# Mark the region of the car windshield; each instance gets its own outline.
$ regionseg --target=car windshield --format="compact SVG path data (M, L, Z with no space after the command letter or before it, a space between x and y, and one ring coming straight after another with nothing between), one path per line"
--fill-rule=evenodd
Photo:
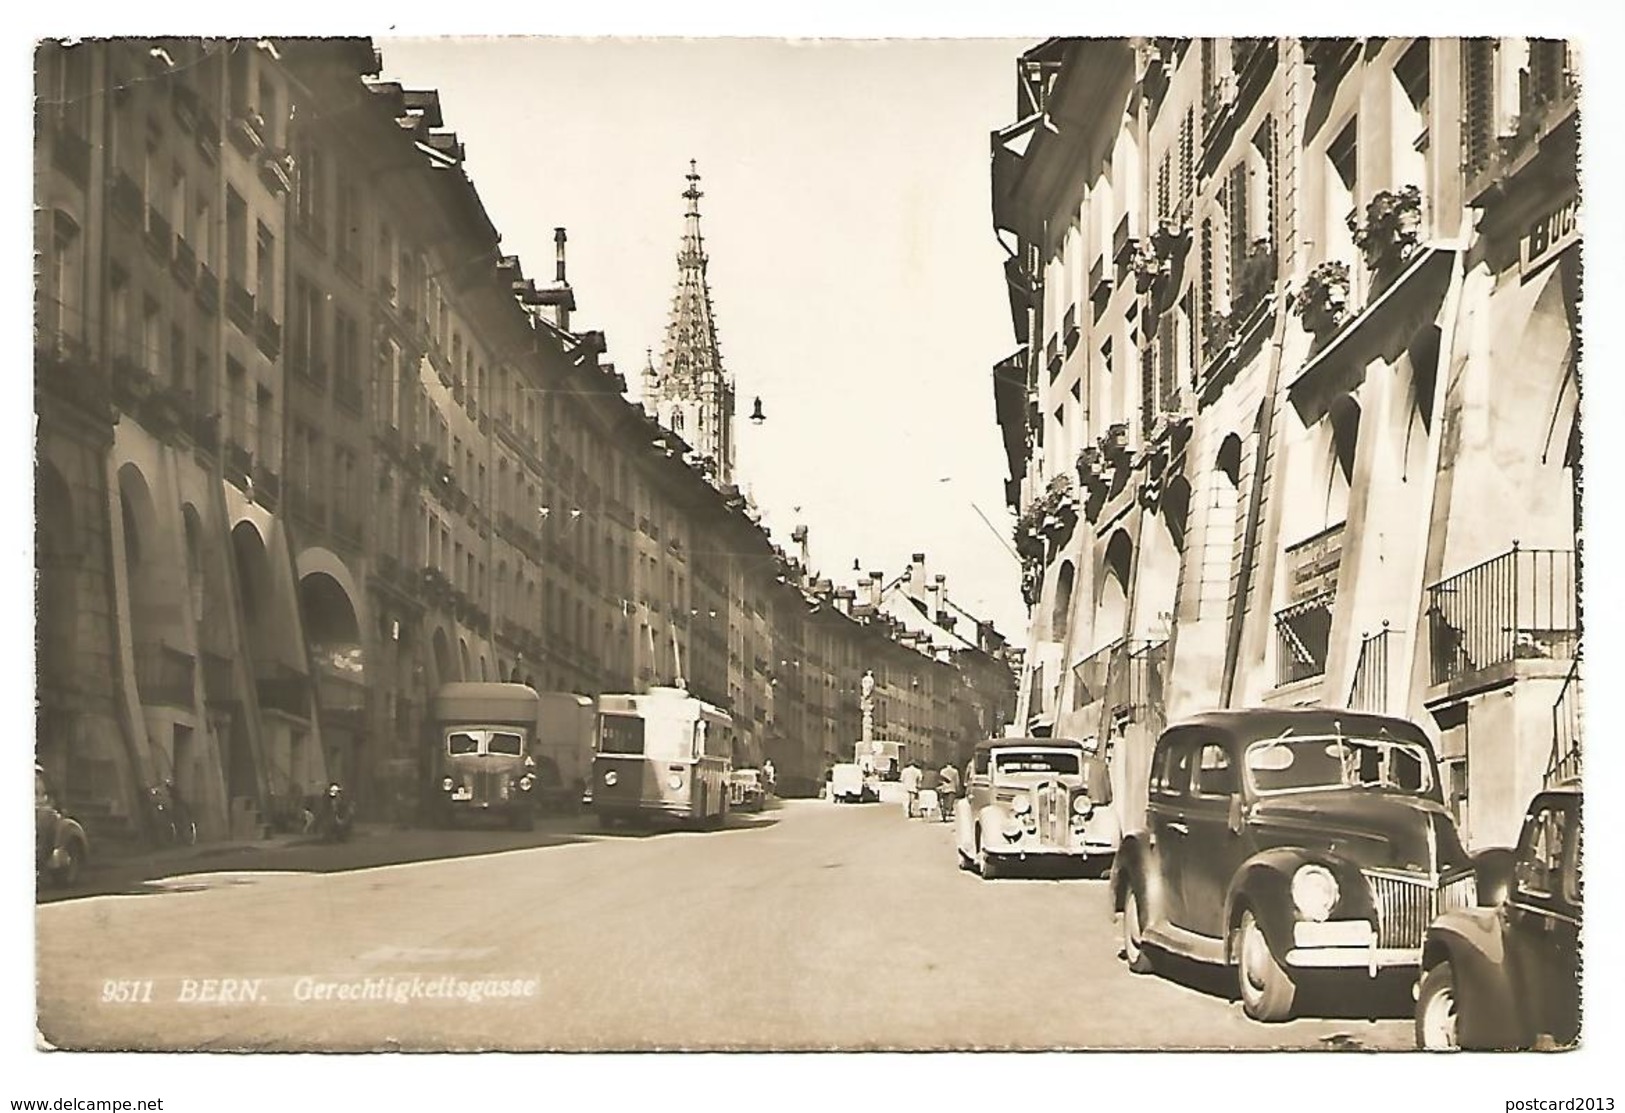
M1426 794L1433 786L1431 765L1426 750L1417 743L1385 738L1338 736L1283 737L1253 743L1247 749L1245 762L1248 775L1257 793L1266 794L1333 788L1381 788L1416 794Z
M487 747L487 753L494 755L507 756L521 756L523 752L523 739L521 735L514 732L500 731L491 731Z
M1076 775L1079 771L1079 757L1076 753L1056 751L1014 751L994 754L995 776L1022 774L1049 774Z
M501 756L521 756L523 752L523 734L513 731L483 729L450 730L447 735L447 752L453 756L470 756L482 754Z

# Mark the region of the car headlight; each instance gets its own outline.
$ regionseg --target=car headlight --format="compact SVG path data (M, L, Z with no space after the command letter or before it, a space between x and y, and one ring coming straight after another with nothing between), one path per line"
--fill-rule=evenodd
M1306 920L1319 922L1326 920L1339 899L1339 886L1333 873L1324 866L1311 863L1299 867L1293 875L1290 888L1293 901L1300 915Z
M1030 812L1032 806L1031 797L1024 793L1015 796L1012 801L1012 809L1015 814L1019 816Z
M607 786L614 786L618 781L618 773L612 769L604 773L603 778L603 783Z
M1013 816L1007 816L1002 826L1002 833L1006 839L1015 840L1022 836L1024 829L1023 825L1019 819Z
M445 777L442 782L442 789L446 791L451 791L455 786L453 778L449 777Z
M527 774L519 778L519 786L522 791L528 791L533 787L534 779L531 775Z
M1094 809L1093 801L1086 793L1073 798L1072 809L1074 814L1080 817L1087 817Z
M679 773L672 773L668 779L668 785L672 790L677 790L683 788L683 776Z

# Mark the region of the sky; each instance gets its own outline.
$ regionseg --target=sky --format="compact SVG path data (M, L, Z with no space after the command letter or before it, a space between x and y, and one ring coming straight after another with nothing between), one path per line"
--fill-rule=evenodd
M1035 40L836 42L754 40L470 38L380 39L385 79L440 90L443 119L466 146L466 167L509 254L520 254L530 278L552 278L554 226L568 229L568 276L578 303L572 327L605 331L611 358L636 390L647 348L660 352L675 281L689 159L699 164L702 220L723 360L739 391L737 480L753 494L776 541L788 548L792 526L806 523L813 565L836 582L853 582L853 561L893 577L921 550L930 574L946 573L950 598L1020 641L1027 625L1003 492L1006 464L993 407L991 366L1015 348L989 199L989 133L1014 116L1015 58ZM767 420L759 427L745 420L759 395Z

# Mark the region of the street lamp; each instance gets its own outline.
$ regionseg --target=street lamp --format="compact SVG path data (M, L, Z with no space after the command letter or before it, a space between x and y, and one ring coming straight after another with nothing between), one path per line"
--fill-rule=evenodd
M755 396L753 403L753 410L749 418L753 424L759 426L764 423L766 419L763 410L763 403L760 396Z

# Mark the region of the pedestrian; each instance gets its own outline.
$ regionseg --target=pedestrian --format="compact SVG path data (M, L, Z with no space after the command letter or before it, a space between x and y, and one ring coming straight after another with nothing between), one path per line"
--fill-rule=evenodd
M951 760L942 767L939 776L939 782L937 790L939 798L939 807L943 821L947 822L952 821L954 806L960 787L960 775Z
M922 778L922 772L914 760L910 759L900 774L900 781L905 791L905 818L913 818L919 814L919 796Z

